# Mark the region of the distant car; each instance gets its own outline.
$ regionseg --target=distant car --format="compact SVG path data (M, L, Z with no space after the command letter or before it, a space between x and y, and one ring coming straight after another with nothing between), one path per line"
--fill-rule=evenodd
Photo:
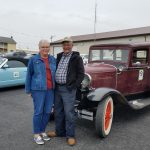
M82 57L84 65L88 63L88 54L80 54L81 58Z
M5 55L1 53L0 52L0 57L3 57Z
M28 55L26 52L22 51L18 51L16 52L9 52L4 54L4 57L19 57L23 58Z
M13 86L24 85L25 83L26 74L27 70L27 66L29 59L30 58L16 58L12 57L4 58L0 57L0 88L9 87Z

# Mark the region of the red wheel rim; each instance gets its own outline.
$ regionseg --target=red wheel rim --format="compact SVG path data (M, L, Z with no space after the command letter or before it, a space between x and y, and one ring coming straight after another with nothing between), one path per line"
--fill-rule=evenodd
M107 130L109 128L111 119L111 113L112 111L111 102L109 101L106 107L105 120L105 130Z

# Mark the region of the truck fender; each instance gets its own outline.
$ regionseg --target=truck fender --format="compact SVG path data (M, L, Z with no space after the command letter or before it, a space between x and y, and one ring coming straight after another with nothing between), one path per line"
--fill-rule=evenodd
M101 101L108 96L112 96L114 102L115 101L117 103L119 102L123 104L127 104L128 106L128 102L126 98L118 91L114 89L108 88L99 88L95 89L88 93L87 97L89 101L93 101L97 102Z

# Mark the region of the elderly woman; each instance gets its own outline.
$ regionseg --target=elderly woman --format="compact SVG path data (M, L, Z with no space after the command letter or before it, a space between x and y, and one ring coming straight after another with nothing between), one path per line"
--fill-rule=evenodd
M49 120L50 114L53 104L54 98L55 74L56 64L55 59L53 56L49 55L50 47L50 43L46 40L41 40L39 43L39 54L36 55L32 57L29 61L27 72L25 88L26 91L33 99L34 108L33 123L34 141L38 144L44 144L44 140L45 141L51 140L50 139L45 132L45 130Z

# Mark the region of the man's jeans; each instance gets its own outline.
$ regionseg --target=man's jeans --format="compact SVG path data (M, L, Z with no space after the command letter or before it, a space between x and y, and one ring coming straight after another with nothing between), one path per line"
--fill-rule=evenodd
M69 90L65 85L61 86L62 85L57 85L55 91L55 100L54 105L55 113L56 131L57 136L66 136L67 138L76 136L75 135L75 106L74 108L76 93L76 89L73 89Z

